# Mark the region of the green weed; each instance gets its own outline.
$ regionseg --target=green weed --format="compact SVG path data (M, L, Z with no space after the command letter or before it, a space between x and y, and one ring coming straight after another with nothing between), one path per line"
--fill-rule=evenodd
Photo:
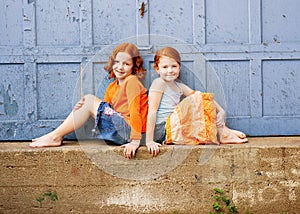
M213 197L215 200L212 206L213 207L213 211L209 212L209 214L223 214L228 213L232 214L234 213L238 213L237 208L230 200L230 199L226 197L224 192L223 190L218 188L214 188L215 194Z
M55 192L53 193L52 191L48 191L46 192L41 196L36 198L36 201L38 201L41 208L43 203L48 197L51 201L57 201L58 199L58 197L56 193Z

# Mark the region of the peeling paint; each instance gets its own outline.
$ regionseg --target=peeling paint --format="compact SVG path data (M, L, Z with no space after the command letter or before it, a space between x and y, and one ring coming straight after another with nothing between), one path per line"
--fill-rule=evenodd
M5 90L5 88L3 84L1 84L0 87L0 95L3 97L4 103L3 102L4 108L4 113L9 116L12 116L17 114L18 110L18 105L15 99L11 89L11 85L9 83L7 90Z

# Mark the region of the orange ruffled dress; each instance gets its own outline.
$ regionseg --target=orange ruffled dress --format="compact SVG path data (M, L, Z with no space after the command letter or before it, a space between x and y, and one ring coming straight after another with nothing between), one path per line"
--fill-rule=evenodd
M190 145L209 144L218 144L217 138L216 115L216 108L214 102L214 94L210 93L203 93L196 91L195 93L187 97L180 102L168 118L166 122L166 144L186 144Z

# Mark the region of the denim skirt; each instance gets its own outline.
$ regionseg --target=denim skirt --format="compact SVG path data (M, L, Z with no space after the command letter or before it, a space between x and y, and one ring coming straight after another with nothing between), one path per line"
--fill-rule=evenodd
M153 140L158 143L163 144L165 142L166 136L166 122L163 122L155 125L154 134Z
M128 143L130 139L130 134L131 130L130 126L129 126L121 115L121 114L115 111L109 103L105 102L101 102L99 105L97 112L97 116L95 122L95 128L93 129L93 133L96 138L104 140L108 143L112 143L118 145L122 145Z

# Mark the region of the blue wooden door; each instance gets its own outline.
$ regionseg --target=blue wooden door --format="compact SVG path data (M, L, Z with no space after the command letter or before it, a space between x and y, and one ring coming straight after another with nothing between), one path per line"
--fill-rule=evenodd
M160 1L148 0L124 1L90 0L60 1L32 0L12 1L0 1L0 140L27 140L46 133L56 128L72 109L73 104L84 93L98 93L99 85L104 76L103 66L112 48L122 41L129 41L137 44L144 58L148 72L144 84L149 87L151 80L157 76L152 68L154 51L166 45L173 46L181 52L183 61L181 79L193 88L215 93L217 101L227 110L227 122L230 127L241 130L252 136L277 135L300 135L300 89L299 85L300 75L300 30L299 26L300 15L297 10L300 4L297 0L282 1L278 0L212 0ZM72 134L69 138L76 137Z

